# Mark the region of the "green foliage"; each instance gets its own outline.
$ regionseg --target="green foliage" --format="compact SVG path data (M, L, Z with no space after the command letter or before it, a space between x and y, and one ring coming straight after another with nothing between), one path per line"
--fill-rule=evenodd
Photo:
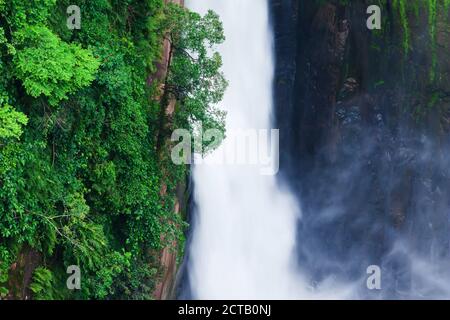
M58 37L45 27L32 26L24 28L14 34L17 52L14 58L14 65L16 69L16 76L21 80L28 94L36 98L43 95L49 98L49 103L53 106L57 105L60 100L67 99L67 95L76 92L81 88L90 84L94 78L94 75L100 63L93 57L90 51L82 49L79 45L67 44L61 41Z
M13 259L11 253L5 246L0 244L0 299L4 298L8 293L9 291L7 287L5 286L7 285L9 269Z
M410 35L409 24L407 15L406 2L405 0L398 0L399 5L398 3L399 8L401 23L403 30L403 45L405 53L405 55L407 55L410 49Z
M55 6L56 0L9 0L4 2L0 7L4 10L0 10L0 14L5 18L6 18L12 30L19 30L29 25L45 24L47 19L52 13Z
M161 154L169 150L157 150L157 138L161 128L161 111L166 106L155 101L157 82L149 87L148 80L160 58L164 34L172 36L176 47L167 83L168 94L178 97L180 106L175 115L177 122L189 126L197 120L213 126L223 126L223 115L212 106L220 100L226 83L219 71L221 64L220 56L209 51L213 45L223 41L223 32L217 16L211 12L203 17L178 7L165 7L163 0L81 0L76 3L82 11L82 29L70 31L66 26L66 8L73 3L69 0L0 0L0 163L0 296L21 291L9 286L8 271L23 247L30 247L40 255L42 265L34 271L31 288L36 299L151 299L159 276L157 256L161 249L177 241L182 244L184 223L181 216L173 211L177 184L186 178L187 169L168 162ZM82 290L72 291L66 289L66 267L79 264L82 274ZM167 185L167 193L160 193L162 184ZM188 58L187 51L195 54L195 60Z
M12 107L8 105L4 105L3 107L0 107L0 139L19 138L22 133L22 126L26 125L28 121L27 117L23 113L15 111Z
M430 74L430 81L434 81L436 74L437 59L436 52L436 34L437 12L437 0L429 0L428 2L429 18L429 29L431 41L432 59L432 64ZM447 8L447 4L445 4L446 9Z
M34 270L33 276L33 280L30 286L30 288L33 293L34 298L38 300L48 300L53 298L52 294L53 280L53 276L50 270L43 267L39 267Z
M169 40L173 46L173 56L170 67L169 75L166 84L166 93L172 93L179 102L181 107L178 114L179 118L184 120L177 123L185 128L189 127L186 120L190 121L191 128L200 122L205 130L213 128L224 131L225 114L214 106L222 99L227 83L220 71L222 64L221 56L214 50L216 45L222 43L225 39L222 26L218 16L213 11L209 11L203 17L196 13L187 10L175 4L167 5L166 12L167 20L164 25Z
M393 0L393 8L398 11L403 32L403 48L406 57L412 49L411 46L411 34L408 17L408 11L412 9L418 18L421 6L428 11L428 28L430 39L430 44L432 55L430 70L430 81L432 82L436 79L437 59L437 33L438 12L440 8L444 11L444 17L450 6L450 0L430 0L424 2L420 0L409 1L403 0Z
M408 16L408 1L404 0L393 0L393 8L396 9L399 13L400 21L403 32L403 47L405 56L408 55L409 51L411 50L411 46L410 42L411 40ZM418 2L415 0L413 4L414 10L417 14L418 8Z

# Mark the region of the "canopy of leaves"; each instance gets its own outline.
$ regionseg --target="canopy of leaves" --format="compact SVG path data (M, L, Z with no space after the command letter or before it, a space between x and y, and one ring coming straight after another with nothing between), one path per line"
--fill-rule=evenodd
M22 126L27 124L28 120L26 116L23 113L15 111L12 107L8 105L4 105L3 107L0 107L0 139L19 138L22 133Z
M161 57L163 38L167 33L177 41L166 89L180 100L181 109L176 112L177 122L190 124L195 119L217 124L223 120L213 106L223 94L225 81L219 71L221 63L219 55L209 52L213 45L223 41L221 26L216 15L211 12L203 18L178 7L165 7L163 0L80 0L76 3L81 9L82 21L80 30L69 30L66 25L68 6L74 4L69 0L0 0L0 159L0 297L17 298L13 292L23 292L11 287L12 265L28 246L40 254L41 266L35 270L31 287L33 297L38 299L91 298L151 299L158 274L155 256L161 248L183 239L183 220L173 209L177 184L186 178L187 169L162 160L156 146L157 137L161 129L161 111L165 106L154 99L159 92L156 84L149 86L148 78L156 69L156 63ZM66 290L66 267L77 263L83 272L81 292ZM167 185L167 192L160 193L162 184Z
M67 99L69 94L76 92L81 88L88 85L94 80L94 76L99 66L99 62L93 57L90 51L82 49L80 45L68 44L61 41L58 37L45 27L39 26L31 26L18 31L14 35L17 51L13 61L16 69L16 76L21 80L28 94L36 98L43 95L49 98L50 105L56 106L60 100Z
M166 14L169 18L165 23L164 27L167 32L167 36L173 47L173 56L166 85L167 91L173 94L180 103L181 107L178 115L181 120L187 119L193 123L201 122L204 129L216 129L224 131L225 113L216 107L216 104L222 100L227 84L221 71L222 63L221 57L214 47L225 40L222 24L217 14L209 10L203 17L196 13L187 10L177 5L171 4L166 7Z

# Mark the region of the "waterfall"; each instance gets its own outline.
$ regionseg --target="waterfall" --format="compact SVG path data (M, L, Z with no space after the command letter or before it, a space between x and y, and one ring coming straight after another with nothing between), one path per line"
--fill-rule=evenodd
M277 39L282 70L292 76L292 83L277 82L277 123L281 128L283 176L290 181L284 185L280 177L262 174L258 165L194 165L192 175L194 183L192 221L182 277L182 298L207 299L373 299L448 298L450 273L448 229L450 225L448 211L449 156L440 139L392 118L396 98L384 99L374 92L348 97L338 102L334 116L339 122L339 142L327 143L320 141L331 135L335 135L334 128L324 128L323 113L332 109L317 108L318 104L329 105L322 98L327 97L330 68L323 68L336 58L336 51L322 52L326 38L305 28L298 34L289 32L298 22L285 23L286 18L295 14L283 12L276 19L284 31ZM191 9L203 14L209 9L216 11L223 21L226 39L219 49L224 61L223 71L230 85L220 107L228 112L227 121L228 136L220 148L206 158L213 161L221 158L223 151L233 148L233 131L237 129L267 129L272 127L274 62L273 37L269 16L268 0L188 0L186 4ZM274 0L273 10L294 10L288 5ZM300 80L299 92L291 93ZM255 156L257 150L249 148L249 154ZM324 59L311 59L324 53ZM378 286L373 286L372 279L377 279ZM281 90L284 99L278 99ZM302 211L296 199L301 201Z
M294 254L296 221L299 217L299 209L293 196L280 186L275 175L261 175L260 167L252 165L211 165L203 164L193 166L195 220L191 226L192 236L189 246L189 261L186 266L191 298L198 299L270 299L299 298L299 287L294 264ZM218 49L223 58L223 70L229 86L220 107L227 112L227 133L239 129L267 129L271 128L272 96L272 84L274 71L273 40L267 0L246 1L240 0L187 0L186 6L202 15L210 8L219 14L224 25L226 40ZM219 157L233 141L228 136L220 148L208 156L209 160Z

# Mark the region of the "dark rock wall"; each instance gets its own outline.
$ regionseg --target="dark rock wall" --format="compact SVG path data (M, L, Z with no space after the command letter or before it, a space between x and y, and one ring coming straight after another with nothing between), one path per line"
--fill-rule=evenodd
M280 177L290 185L301 202L303 215L298 227L298 263L314 286L329 278L345 282L359 283L358 297L408 298L450 296L445 285L439 284L448 278L450 222L450 163L448 127L450 81L450 37L448 12L440 5L435 26L437 37L434 43L430 31L429 13L425 5L417 12L407 9L409 31L403 29L398 9L388 0L383 7L383 30L370 32L366 26L368 1L360 0L344 4L340 1L316 1L270 0L276 48L275 105L274 121L280 130ZM373 264L381 266L384 281L383 291L371 292L365 289L366 268ZM404 39L407 31L411 49L405 52ZM436 63L433 70L433 49Z

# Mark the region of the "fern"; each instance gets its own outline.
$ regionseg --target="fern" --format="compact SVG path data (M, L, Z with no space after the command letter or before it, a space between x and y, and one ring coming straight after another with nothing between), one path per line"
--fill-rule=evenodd
M40 300L49 300L53 299L53 276L50 270L43 267L39 267L34 270L33 276L33 281L30 286L30 288L33 293L35 299Z

